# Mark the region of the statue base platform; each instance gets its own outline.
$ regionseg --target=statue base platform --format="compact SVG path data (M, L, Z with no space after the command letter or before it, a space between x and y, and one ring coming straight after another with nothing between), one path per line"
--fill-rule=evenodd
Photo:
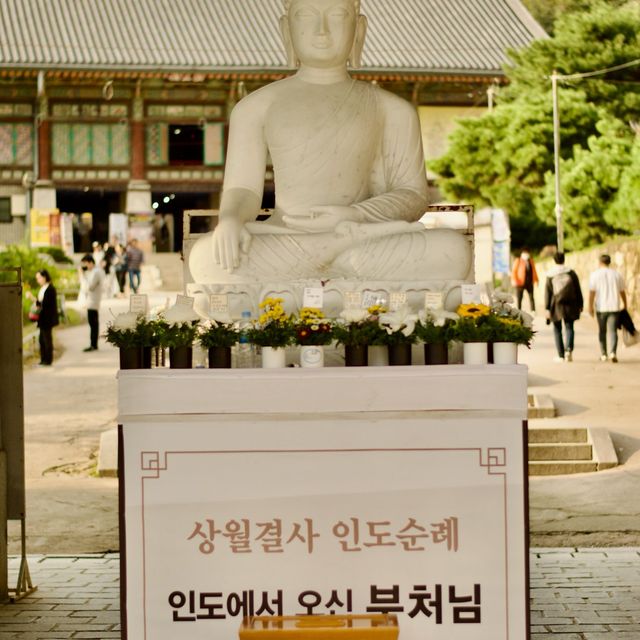
M289 312L296 311L303 306L304 290L309 287L323 289L324 295L323 311L329 317L337 317L344 308L346 295L350 292L356 292L364 295L371 294L378 299L389 301L391 293L405 293L408 305L415 310L424 308L426 292L437 292L442 294L444 307L449 310L455 310L461 303L461 285L471 281L463 280L396 281L367 281L343 279L332 279L328 280L308 279L283 282L267 282L240 284L209 284L187 283L186 294L196 299L196 307L202 315L207 316L210 294L227 294L229 303L229 311L232 318L240 319L243 311L251 311L253 317L257 316L259 303L267 297L279 297L284 299L284 306Z
M527 502L526 425L527 403L527 369L523 366L475 366L453 365L356 368L120 371L119 376L119 428L123 638L146 640L236 639L244 615L396 614L402 640L459 640L503 640L528 637Z

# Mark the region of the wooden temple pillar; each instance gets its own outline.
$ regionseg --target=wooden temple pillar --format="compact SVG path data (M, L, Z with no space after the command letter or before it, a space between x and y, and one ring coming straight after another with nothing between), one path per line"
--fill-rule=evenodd
M51 178L51 122L49 116L49 108L48 97L46 92L45 73L41 70L38 75L37 94L37 114L35 120L36 131L35 140L37 147L37 177L33 192L32 208L36 209L51 210L56 208L56 190Z
M130 124L130 147L131 151L130 160L130 167L131 175L126 194L126 213L150 216L150 225L153 212L152 206L151 185L146 181L145 164L145 137L144 114L144 101L142 95L141 81L138 80L132 106L132 116Z

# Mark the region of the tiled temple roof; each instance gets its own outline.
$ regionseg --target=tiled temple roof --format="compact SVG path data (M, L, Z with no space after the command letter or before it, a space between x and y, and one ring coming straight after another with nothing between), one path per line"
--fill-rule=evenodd
M287 70L279 34L278 19L282 11L282 0L0 0L0 70L151 71L195 73L235 72L256 70L270 72ZM362 9L369 19L369 29L363 60L363 72L464 75L500 75L509 48L520 48L546 35L518 0L362 0Z

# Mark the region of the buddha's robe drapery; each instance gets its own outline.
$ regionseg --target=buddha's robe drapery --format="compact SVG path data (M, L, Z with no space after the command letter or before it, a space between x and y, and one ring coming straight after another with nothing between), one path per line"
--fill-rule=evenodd
M368 83L352 81L342 87L344 94L335 109L328 109L323 118L310 123L303 129L280 114L268 115L266 139L273 163L276 192L275 222L283 215L308 216L310 206L331 204L355 207L365 213L365 222L418 219L425 209L427 188L418 118L411 106ZM402 114L394 113L399 106Z
M415 108L405 101L369 83L354 80L327 86L307 84L294 77L266 87L245 98L247 108L256 103L269 105L257 118L250 107L243 111L243 101L236 106L240 115L231 118L230 153L225 174L224 190L245 189L262 196L265 165L269 154L273 162L276 197L275 211L269 220L245 225L252 237L248 252L241 254L239 266L230 274L211 261L210 276L200 282L284 281L313 278L339 278L409 280L430 278L443 271L443 278L464 277L469 267L469 248L459 234L445 230L427 232L416 222L427 208L427 184L419 121ZM286 226L282 216L307 217L315 206L336 205L353 207L362 213L363 222L349 223L346 231L339 226L332 232L312 233L300 232ZM448 238L455 246L444 256L433 249L435 244Z

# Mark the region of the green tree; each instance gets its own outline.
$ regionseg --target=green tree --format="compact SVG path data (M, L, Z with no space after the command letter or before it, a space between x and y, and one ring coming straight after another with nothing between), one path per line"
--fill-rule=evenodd
M553 180L553 132L550 75L555 68L563 75L606 68L640 58L640 3L634 2L614 11L600 0L595 0L589 13L570 13L558 20L554 38L537 41L525 50L512 54L513 64L505 70L512 83L500 93L498 106L490 113L478 118L461 120L451 137L448 153L428 166L440 176L438 185L448 199L503 208L511 215L514 244L532 244L527 227L538 232L554 224L554 207L548 199ZM640 65L595 79L563 83L560 88L561 156L565 163L565 173L563 206L572 211L567 217L570 243L575 246L593 241L614 230L632 228L616 221L622 202L604 218L623 185L628 200L638 181L638 176L625 177L630 168L622 168L619 155L609 161L607 155L621 150L614 140L632 141L631 129L624 123L639 116L640 108ZM569 200L578 194L579 176L591 174L596 179L604 179L606 187L598 191L599 205L579 214ZM603 175L598 166L616 168L616 177ZM555 234L539 237L543 244L554 241ZM579 231L580 225L591 225L593 230Z
M603 242L610 235L627 231L631 228L611 210L619 190L622 178L628 168L633 139L628 133L628 127L622 122L607 116L597 124L598 134L588 138L587 148L576 147L573 157L561 162L561 197L566 235L566 247L572 249ZM555 198L554 178L552 174L547 174L547 184L538 206L538 211L546 213L548 222L553 222Z
M513 65L507 68L507 75L511 83L501 95L501 100L515 100L527 93L548 91L550 74L555 70L561 75L568 75L615 67L640 58L640 3L631 3L612 11L611 2L593 0L591 11L584 13L569 13L558 20L554 37L535 41L528 47L519 51L512 51L509 55ZM562 82L561 87L579 87L585 94L587 101L604 107L615 116L625 120L636 117L640 109L640 66L634 66L594 78Z
M572 12L587 11L591 9L594 4L594 0L523 0L523 3L533 16L545 30L548 34L553 34L555 22L562 16ZM626 4L629 0L609 0L609 5L612 9Z
M460 120L460 126L451 134L448 154L428 165L440 176L439 186L451 200L472 202L476 207L491 206L506 210L511 218L515 244L534 244L526 239L528 224L535 227L541 244L552 243L553 237L549 217L543 213L537 217L537 201L545 185L546 175L553 170L553 129L551 96L547 93L500 105L491 113L479 118ZM563 153L566 158L571 157L574 147L586 142L585 135L597 133L596 125L600 116L597 108L587 102L579 91L563 92L561 103L564 115L562 129ZM523 237L516 236L516 230L522 231Z
M632 145L629 161L621 176L619 188L611 204L606 212L606 217L609 222L630 232L636 232L640 227L640 135L636 135Z

